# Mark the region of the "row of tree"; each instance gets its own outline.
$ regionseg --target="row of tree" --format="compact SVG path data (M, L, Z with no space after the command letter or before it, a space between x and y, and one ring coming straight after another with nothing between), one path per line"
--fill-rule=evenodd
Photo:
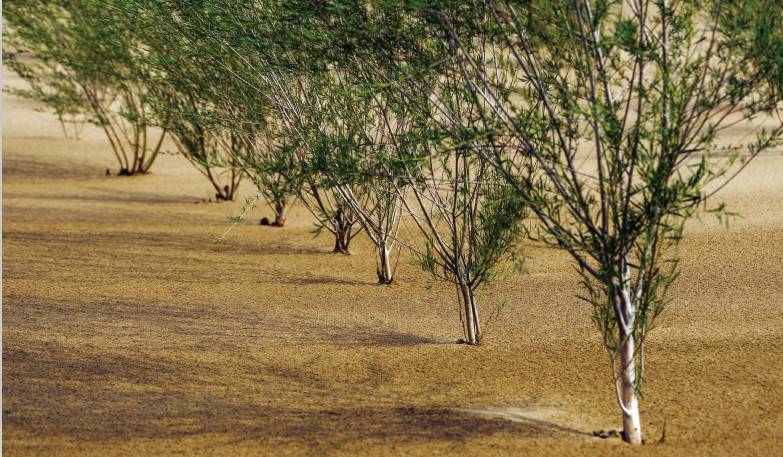
M377 249L378 283L392 283L399 247L410 248L425 271L456 286L465 343L478 344L482 335L475 293L505 259L516 256L515 242L524 236L566 250L573 259L582 280L584 294L609 356L626 442L642 442L638 401L644 376L644 343L652 325L667 303L666 291L677 275L676 249L686 221L700 208L726 217L722 205L708 205L708 199L754 156L780 143L783 127L779 117L783 92L783 12L778 0L402 0L398 1L192 0L11 0L4 2L7 61L31 86L20 94L43 101L65 122L90 121L104 129L123 174L147 173L167 136L213 185L218 199L233 199L241 178L246 177L275 212L275 225L284 225L286 208L296 198L334 238L334 251L347 253L352 239L363 230ZM397 234L404 216L422 233L416 240L404 240ZM731 144L722 133L739 125L754 134Z

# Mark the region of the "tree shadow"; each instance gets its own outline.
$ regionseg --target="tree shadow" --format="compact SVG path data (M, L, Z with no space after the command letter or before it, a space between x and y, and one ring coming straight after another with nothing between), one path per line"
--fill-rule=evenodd
M226 251L227 249L247 255L325 255L330 254L330 251L321 248L296 246L287 244L271 244L267 242L271 241L266 239L267 243L245 243L236 241L216 243L211 244L211 251Z
M385 331L366 327L356 326L348 328L335 326L331 329L333 333L333 344L353 347L357 346L398 347L405 347L425 345L437 345L452 344L453 342L432 339L416 335L393 331Z
M68 158L64 157L54 161L40 159L33 155L9 154L4 154L2 166L3 176L9 178L28 179L45 178L49 179L54 178L93 178L99 175L100 169L81 162L73 158ZM44 140L71 141L57 138L24 138L27 139ZM21 138L14 138L15 141Z
M10 292L4 293L3 416L9 446L20 437L35 436L42 445L41 453L58 453L55 437L95 443L124 442L137 439L181 439L206 435L214 447L241 445L303 449L304 453L319 455L367 441L404 443L453 442L505 432L523 438L570 432L546 423L467 414L451 409L451 405L420 403L418 396L386 398L378 390L392 380L393 365L362 354L377 354L376 348L396 349L448 343L414 334L346 322L328 322L320 315L269 315L252 308L217 310L208 306L115 300L46 300ZM332 348L351 351L360 369L345 377L339 357L323 359L323 355L336 352ZM415 392L444 389L444 381L414 388ZM288 350L277 357L276 348Z
M258 427L248 427L238 438L221 444L259 443L268 442L284 445L288 443L305 444L312 454L321 455L361 441L378 441L386 443L405 444L436 442L446 442L453 443L501 433L510 433L519 438L550 436L551 432L545 428L492 418L473 417L453 412L446 408L413 407L341 408L312 411L286 409L269 411L279 420L269 424L263 417Z
M457 408L453 410L462 413L508 420L515 422L523 423L553 432L561 432L586 437L593 437L593 434L553 422L534 417L533 415L523 410L517 408L497 409Z
M288 276L280 281L287 284L308 286L309 285L337 284L338 285L365 286L370 285L377 286L377 282L371 281L365 281L341 278L330 276L317 276L310 274L303 273L295 276Z
M97 203L102 205L116 203L170 204L194 203L197 199L190 195L185 194L173 195L164 195L153 192L145 192L133 191L126 188L121 193L98 188L87 188L84 194L47 194L44 198L50 201L62 201L88 203ZM38 194L19 192L14 192L8 195L10 198L43 198ZM118 177L110 179L135 179L138 177Z
M4 330L15 330L36 326L37 330L46 329L64 334L77 334L94 325L108 333L117 326L122 326L124 339L143 339L152 345L169 345L176 343L185 347L193 347L207 343L216 350L242 351L248 348L270 346L295 346L309 344L357 348L366 347L407 347L421 345L440 345L453 343L386 328L379 328L349 322L335 323L326 321L315 313L308 315L269 315L256 309L236 309L229 311L220 311L207 306L187 306L165 302L140 303L118 299L80 302L75 307L72 301L62 301L22 298L12 293L4 293ZM23 307L17 305L24 300Z
M269 446L303 445L310 453L321 454L364 440L404 443L443 441L455 442L498 433L513 433L515 437L541 437L561 432L547 423L521 422L461 413L445 407L406 406L372 399L372 390L349 383L334 393L335 385L321 386L318 381L294 372L265 373L266 383L275 382L282 390L278 393L285 400L298 397L300 401L275 401L271 405L259 397L246 378L234 377L230 386L211 381L207 367L180 359L66 349L52 344L41 344L27 349L12 347L4 351L3 394L6 402L3 419L10 438L20 433L44 440L48 437L61 437L94 442L117 442L135 439L179 439L199 435L215 436L212 448L242 443ZM362 396L376 403L371 406L362 406ZM227 394L249 390L253 395ZM327 399L324 388L332 393Z

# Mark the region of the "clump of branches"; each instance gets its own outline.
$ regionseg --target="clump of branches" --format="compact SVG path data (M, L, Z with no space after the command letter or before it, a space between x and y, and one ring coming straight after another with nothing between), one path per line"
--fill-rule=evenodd
M168 99L160 114L168 118L168 129L180 154L194 166L211 184L215 193L215 201L233 201L235 197L244 173L239 159L245 156L247 145L233 130L225 130L205 121L211 114L210 107L196 100L193 95L180 93Z
M386 137L386 130L383 126L385 113L377 110L379 106L370 98L360 96L345 89L349 76L331 73L325 76L331 80L326 86L331 95L325 94L329 99L321 102L326 121L324 127L318 130L316 139L311 143L313 168L323 177L323 181L336 192L350 209L376 249L376 258L378 283L387 285L393 282L399 255L399 246L397 238L402 212L401 193L387 174L386 164L393 158L391 154L393 150ZM392 258L396 249L397 260ZM404 189L404 185L400 181L399 186Z
M460 131L466 127L462 120L477 113L455 80L456 73L441 72L445 49L430 38L420 22L410 16L403 5L389 4L358 5L341 3L338 8L306 10L301 14L317 17L327 37L315 54L330 57L329 69L339 83L332 87L333 97L346 104L343 114L331 115L345 123L332 130L352 132L341 137L348 145L334 149L366 151L357 167L349 154L341 162L345 169L336 173L345 180L357 180L357 174L366 176L372 190L380 191L373 200L385 202L390 209L399 204L422 234L422 242L406 242L398 238L397 242L415 253L419 265L438 279L453 284L457 294L465 344L478 345L482 335L475 293L480 286L490 281L504 260L510 257L526 211L512 188L503 182L497 172L473 154L464 142L474 140ZM395 195L388 194L392 187ZM397 214L389 210L384 214Z
M9 61L10 67L29 83L31 88L18 93L44 103L61 119L83 119L102 128L105 133L120 167L118 175L130 175L148 172L162 148L165 131L156 135L152 131L147 96L142 77L149 69L134 57L136 31L118 25L126 23L108 3L91 0L66 0L46 1L7 1L3 8L5 21L8 26L3 49L23 50L31 55L29 59L19 59L12 57Z
M247 126L233 131L244 133L243 139L245 146L244 152L237 157L245 173L255 185L261 197L274 214L274 218L270 224L274 227L281 227L285 225L287 211L299 194L302 186L301 182L302 176L301 169L293 142L285 136L277 134L278 130L269 125L259 133L253 132Z
M400 251L396 240L402 213L401 197L386 171L386 165L395 155L394 135L405 129L405 123L392 120L389 101L376 91L363 68L359 54L347 54L333 49L343 49L351 38L343 34L335 21L345 18L316 11L308 5L288 10L287 17L296 24L297 33L305 37L297 42L297 52L305 54L311 63L304 70L308 76L308 101L299 104L307 114L297 118L307 122L296 129L307 136L308 161L313 174L320 176L322 185L333 190L350 209L376 250L376 272L379 284L389 284L393 282Z
M331 232L335 239L334 252L348 254L351 240L360 232L358 222L351 208L313 166L309 144L313 137L312 132L318 128L318 98L311 93L311 72L305 55L298 51L281 5L275 2L238 4L215 2L186 6L176 2L131 2L148 13L148 17L187 43L195 52L190 55L201 67L217 69L222 79L213 81L209 86L209 97L218 106L233 107L220 112L226 127L240 137L245 145L238 160L265 198L269 197L282 225L288 192L295 192L300 202L316 219L315 233Z
M393 171L394 175L405 178L413 203L403 200L410 216L423 236L423 246L410 246L418 257L420 266L436 278L456 285L466 344L479 344L482 335L475 293L480 286L492 280L500 265L514 253L515 242L522 233L522 221L527 215L526 204L489 164L473 153L474 148L482 148L460 122L465 118L471 118L473 108L459 91L454 91L453 80L444 74L438 80L435 88L420 94L428 105L421 109L428 112L439 111L441 115L431 115L441 120L437 123L428 121L422 125L427 131L408 136L407 141L413 140L422 145L409 144L402 151L398 167ZM405 93L413 97L422 87L409 87Z
M463 148L442 150L426 147L414 157L407 158L396 175L403 177L412 201L403 200L408 214L422 234L422 244L413 242L407 246L416 254L419 265L437 279L453 284L456 288L465 343L475 345L480 342L482 334L476 297L476 291L481 285L491 281L503 259L511 255L514 244L521 230L521 220L526 210L513 195L513 191L502 182L496 172Z
M209 67L205 67L194 57L198 52L190 42L172 33L164 27L157 27L146 12L133 7L125 12L125 17L135 23L127 27L143 25L144 35L139 37L140 45L137 58L146 62L153 69L144 82L152 96L151 105L160 125L167 127L178 151L201 174L210 182L215 193L215 201L233 201L244 174L239 158L244 156L247 145L238 131L225 127L225 120L236 108L210 96L221 82L220 73Z
M32 57L26 51L8 52L4 51L6 65L28 82L30 88L5 88L8 92L23 98L39 101L44 104L44 111L49 110L57 117L65 137L79 139L86 121L83 115L83 98L80 89L71 80L64 78L56 62L48 61L44 62L40 61L34 62ZM14 34L6 32L9 42L14 39Z

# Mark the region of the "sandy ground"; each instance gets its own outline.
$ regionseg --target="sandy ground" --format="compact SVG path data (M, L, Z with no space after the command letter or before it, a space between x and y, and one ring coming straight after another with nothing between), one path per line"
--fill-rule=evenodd
M52 116L34 112L35 104L4 95L3 140L3 449L8 456L256 455L774 455L783 449L783 158L776 153L760 158L723 193L724 199L744 216L727 230L708 220L693 223L682 246L683 274L672 292L673 302L649 338L648 381L641 409L647 440L664 442L632 448L615 439L593 438L590 432L621 425L609 378L608 363L586 305L575 299L579 281L568 259L555 250L531 249L528 274L513 274L478 294L485 316L505 298L509 301L499 320L490 324L485 343L478 349L452 343L461 336L454 291L437 283L429 287L427 277L403 259L395 286L374 285L374 261L367 242L358 242L351 257L329 254L330 240L311 236L311 223L303 210L295 210L286 229L260 227L254 222L269 211L255 211L251 220L233 230L223 243L214 243L241 205L195 203L209 196L209 185L180 157L164 156L147 177L105 177L105 169L116 165L99 131L87 129L82 140L65 140ZM6 84L18 84L13 75L6 74Z

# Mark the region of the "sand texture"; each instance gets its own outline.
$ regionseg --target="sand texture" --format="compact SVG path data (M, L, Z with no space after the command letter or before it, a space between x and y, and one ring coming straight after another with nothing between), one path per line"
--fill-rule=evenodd
M5 94L3 135L3 449L8 456L223 456L352 455L385 456L566 455L783 456L783 154L760 156L721 196L741 216L726 230L707 217L690 225L681 248L683 273L670 294L674 301L651 334L647 349L647 382L641 409L647 445L634 449L615 438L595 438L591 432L620 427L620 415L610 383L608 361L587 305L574 298L580 286L571 261L559 251L530 247L527 274L514 273L477 293L484 318L505 298L507 305L478 349L453 343L462 336L453 289L433 283L403 256L394 286L376 286L374 257L366 240L357 241L352 256L332 255L328 237L314 238L309 214L296 207L284 229L257 226L258 218L271 212L262 208L219 243L213 242L228 226L226 217L239 212L241 203L199 203L210 196L210 185L183 159L170 154L159 159L149 176L129 177L105 176L105 168L117 169L107 143L97 129L86 129L81 140L66 140L52 115L35 112L36 105ZM5 73L5 84L21 84L12 74Z

